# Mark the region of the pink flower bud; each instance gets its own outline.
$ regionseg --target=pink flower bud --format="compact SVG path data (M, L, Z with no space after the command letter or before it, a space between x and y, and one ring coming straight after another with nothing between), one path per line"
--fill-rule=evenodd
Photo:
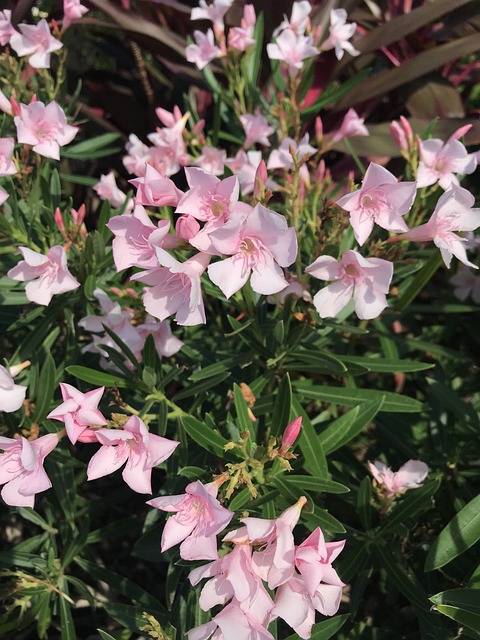
M266 186L267 178L268 178L266 165L263 159L262 159L259 164L256 171L254 182L254 196L258 198L262 198L264 194Z
M323 138L323 124L322 120L320 116L315 117L315 133L317 145L320 146L321 142Z
M450 137L449 140L459 140L471 129L473 125L471 124L467 124L462 127L458 128Z
M62 235L64 235L65 227L65 226L62 214L59 208L57 207L54 214L54 219L56 224Z
M0 110L7 114L12 116L13 114L12 106L10 101L0 89Z
M408 144L411 145L413 141L414 135L413 137L413 132L409 122L408 121L404 116L400 116L400 121L407 138Z
M176 235L182 240L189 242L192 238L196 236L200 230L200 226L196 219L191 215L187 214L179 217L176 223L175 228Z
M85 204L83 204L79 207L78 211L72 208L70 212L74 223L75 224L80 226L84 221L86 213L86 209Z
M13 113L14 116L18 116L21 117L21 113L19 104L18 103L15 99L14 97L10 97L11 109Z
M405 133L403 129L400 124L396 121L392 121L390 124L390 131L392 138L397 146L401 149L406 150L408 149L407 139L406 138Z
M302 423L302 417L300 416L295 419L289 424L287 426L282 437L281 452L285 453L287 449L291 448L295 442L299 435L301 429Z

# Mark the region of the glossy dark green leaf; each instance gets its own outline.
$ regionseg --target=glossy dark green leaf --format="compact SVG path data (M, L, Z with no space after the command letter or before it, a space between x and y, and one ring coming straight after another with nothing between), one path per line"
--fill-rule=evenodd
M41 369L36 396L36 404L33 416L34 421L39 423L46 417L53 399L54 392L56 387L56 370L55 363L51 355L47 354L45 358Z
M328 619L316 624L312 628L312 635L310 636L310 640L328 640L333 637L336 633L345 623L349 619L349 614L342 614ZM298 634L293 634L288 636L287 640L298 640Z
M325 493L340 494L347 493L351 490L344 485L333 481L318 477L305 475L296 475L288 474L274 480L275 485L279 480L282 485L289 485L298 489L299 490L307 491L313 493Z
M212 429L192 416L183 416L179 419L181 424L189 436L200 446L221 459L225 457L225 452L224 448L228 441L216 431ZM235 448L229 452L235 455Z
M288 372L283 378L277 390L273 412L270 433L274 436L278 436L282 434L285 428L290 421L291 414L292 394L290 379Z
M480 592L476 589L470 589L458 588L441 592L431 597L430 600L435 606L434 608L445 615L453 619L460 624L467 626L475 631L480 632Z
M429 550L425 564L425 570L430 571L444 566L468 549L480 539L480 496L477 496L461 509L442 531Z
M345 445L358 435L363 429L369 425L378 412L382 410L385 402L384 396L379 393L377 398L368 401L361 404L342 416L332 422L318 437L325 455L329 454Z
M432 498L440 487L440 478L428 482L423 486L419 488L409 490L403 499L396 505L388 516L382 527L382 532L396 532L401 525L408 527L412 526L418 519L418 517L424 513L433 506Z
M66 366L66 371L75 377L86 382L99 386L124 388L132 384L128 381L118 376L99 371L86 367L78 365L72 365L67 367Z
M328 469L326 459L321 445L316 432L307 414L294 395L292 398L292 409L298 416L302 416L302 426L298 440L298 445L305 459L305 470L314 475L323 478L328 479Z
M372 485L369 477L365 476L361 482L358 491L356 505L359 518L364 529L367 531L372 528Z

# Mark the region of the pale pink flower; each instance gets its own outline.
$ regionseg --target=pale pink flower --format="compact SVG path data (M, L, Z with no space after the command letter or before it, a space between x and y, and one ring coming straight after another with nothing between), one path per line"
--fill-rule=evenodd
M8 271L7 275L11 280L29 281L25 289L27 298L32 302L43 305L48 306L53 295L65 293L77 288L81 285L71 274L68 270L66 253L61 245L55 245L49 249L46 256L25 247L18 247L24 259L17 265Z
M408 231L408 228L402 217L408 212L412 205L416 194L416 182L398 182L394 175L378 164L370 163L360 189L344 196L338 200L337 204L350 213L350 221L354 230L355 237L359 245L363 245L369 236L375 223L385 229L397 232Z
M256 20L255 7L251 4L246 4L244 7L244 11L240 27L232 27L228 34L228 42L229 46L243 53L249 47L255 44L254 31Z
M273 589L286 582L294 575L295 549L293 534L293 530L299 519L301 510L308 500L302 496L295 504L284 511L277 519L273 520L250 517L240 519L245 525L225 536L223 540L242 545L249 544L262 544L262 550L253 553L253 565L257 574L268 583L269 588Z
M90 351L98 352L104 357L108 359L109 355L103 346L119 351L119 347L115 342L105 331L104 325L114 332L116 336L126 344L134 354L140 354L144 344L144 339L136 327L132 325L133 317L133 310L126 308L122 308L118 302L113 302L103 290L96 288L93 293L94 297L98 300L104 315L99 316L89 315L79 320L79 326L90 333L99 334L93 336L93 342L82 349L86 352Z
M114 209L117 209L125 203L127 196L117 186L114 172L111 171L107 174L102 174L98 183L93 186L93 189L101 199L108 201ZM131 207L133 207L133 203L131 203Z
M194 31L195 44L191 44L186 47L186 57L187 61L195 64L201 70L210 62L214 59L222 56L222 52L220 48L214 44L214 35L212 30L209 28L206 34L198 30Z
M322 50L326 51L334 48L336 56L338 60L342 60L345 50L351 55L356 56L360 54L348 40L355 34L356 28L356 23L347 23L347 13L345 9L332 9L330 12L330 20L329 35L322 45Z
M170 357L177 353L184 345L182 341L173 335L169 321L158 321L151 316L147 316L145 322L135 327L144 342L149 335L153 336L155 347L158 354L163 357ZM141 355L139 352L138 356L139 360Z
M15 384L13 380L13 373L0 364L0 410L9 413L17 411L22 405L25 398L27 387L22 385Z
M63 0L63 5L64 11L63 26L65 29L70 26L73 21L80 19L83 15L89 11L89 9L81 4L79 0Z
M274 640L274 636L262 625L251 616L248 611L244 611L236 601L232 601L229 605L213 617L211 621L187 631L188 640L208 640L213 633L216 640L224 640L233 638L237 638L243 640Z
M216 537L229 523L235 513L221 506L217 499L218 489L213 483L203 485L199 480L186 485L185 494L172 496L164 496L156 498L147 502L150 506L169 512L176 512L167 521L162 534L161 551L163 552L181 542L180 549L180 556L187 560L214 560L218 558L217 543Z
M287 64L290 75L295 76L303 66L303 61L308 58L319 55L319 50L313 45L313 39L311 36L297 35L290 29L286 29L279 34L276 38L276 42L267 44L267 55L272 60L279 60Z
M343 549L346 541L332 542L327 543L321 530L318 526L308 537L303 543L296 547L295 552L295 565L302 576L304 582L310 595L313 596L318 589L321 583L340 587L340 593L344 584L340 579L336 571L332 566L332 562L336 559Z
M387 305L386 296L388 292L393 274L393 263L377 258L364 258L357 251L350 250L343 253L340 262L329 256L321 256L304 270L314 277L333 282L319 291L313 298L313 302L321 318L336 317L348 303L353 295L355 306L355 312L360 319L371 319L377 317Z
M14 138L0 138L0 176L5 176L12 175L18 172L14 162L13 163L12 157L14 149Z
M214 0L209 4L207 4L206 0L199 0L199 7L192 8L191 15L191 20L209 20L218 28L223 30L224 24L223 18L235 0Z
M150 148L146 145L134 134L129 134L129 140L125 146L127 153L128 154L121 159L128 172L140 177L144 175L146 170L146 166L149 159Z
M291 295L295 299L301 299L305 302L310 303L312 302L312 297L306 286L299 282L296 276L286 271L285 276L288 283L289 283L287 287L273 296L268 296L267 301L271 304L277 304L284 305L287 297Z
M359 117L356 111L352 108L350 108L344 117L340 127L337 131L335 131L331 139L334 142L341 140L344 138L358 136L368 136L369 134L368 130L364 124L364 119Z
M195 160L193 164L216 176L223 175L226 158L226 151L222 149L218 149L214 147L207 146L203 146L201 150L201 155L197 158Z
M186 149L186 145L183 134L189 114L187 113L169 127L159 128L154 133L148 134L148 138L155 146L149 149L148 154L147 163L154 167L161 175L170 176L178 172L181 166L184 166L190 162L190 157Z
M178 324L188 326L205 323L205 315L200 278L212 256L200 253L181 263L161 248L157 248L156 253L161 267L153 270L134 275L132 278L150 286L143 297L145 308L151 315L161 320L175 314L175 320Z
M83 442L96 442L95 430L88 427L108 425L107 421L98 408L98 404L102 397L105 387L102 387L83 393L71 385L64 383L60 383L60 387L62 395L63 403L50 412L47 418L62 421L65 425L66 433L73 445L78 441Z
M267 169L276 169L281 168L294 169L293 155L297 156L297 162L301 163L317 152L317 150L309 144L309 135L305 134L298 145L295 140L289 137L284 138L281 143L279 148L272 151L267 162Z
M176 209L176 213L188 214L207 223L203 229L190 239L191 244L201 251L212 253L216 253L209 238L209 234L216 229L223 226L228 220L238 202L239 194L239 186L237 178L233 175L223 180L203 169L191 167L185 169L186 178L190 189L182 197Z
M250 544L235 544L232 551L211 563L198 567L190 572L189 577L191 584L195 586L204 578L211 578L204 586L200 595L199 602L201 609L206 611L217 605L224 605L229 599L238 604L241 610L249 616L250 622L255 621L260 625L268 624L269 614L273 606L273 603L261 580L252 561L252 550Z
M310 4L307 0L301 0L301 1L293 3L291 17L289 21L284 14L284 19L280 25L273 31L273 37L275 37L283 31L288 29L298 36L304 35L309 19L308 17L311 12L312 8Z
M254 114L245 114L240 116L240 120L243 126L245 132L246 138L245 142L243 146L247 148L258 142L259 143L266 146L271 146L267 136L269 136L276 132L274 127L269 125L267 118L258 112Z
M454 287L453 295L462 302L466 301L470 295L474 303L480 304L480 277L469 269L459 264L456 274L450 278L450 282Z
M29 56L29 64L35 68L49 68L51 53L58 50L63 47L62 43L51 35L47 21L41 18L37 25L21 24L17 25L22 33L15 32L11 35L9 43L12 49L16 52L19 57Z
M439 139L431 139L419 142L419 151L420 161L418 166L416 179L419 188L434 185L437 181L444 190L448 189L451 184L458 185L459 181L455 174L470 174L475 171L477 164L477 158L475 153L469 154L464 146L459 140L455 139L455 133L445 143Z
M136 178L129 181L137 190L135 201L136 205L143 205L160 207L167 206L176 206L180 198L183 194L168 177L163 176L151 165L147 164L145 174L141 177Z
M20 104L20 115L13 118L17 129L17 137L19 143L32 145L34 151L43 156L59 160L59 147L69 144L78 132L78 127L68 125L65 114L61 107L54 101L45 106L43 102L37 101L26 105Z
M368 462L369 469L376 481L386 492L387 497L391 497L397 494L404 493L406 490L420 487L427 477L429 470L428 466L423 462L419 460L410 460L402 466L397 472L393 472L388 466L376 460L374 463Z
M172 247L176 242L176 238L168 235L170 227L170 220L159 220L157 226L155 226L142 206L137 205L132 214L124 214L112 217L106 225L115 236L112 245L115 264L118 271L134 266L146 269L158 267L158 262L155 251L155 246Z
M446 266L450 267L452 256L454 256L464 264L474 268L479 268L468 260L465 247L466 239L457 235L454 231L472 231L480 227L480 208L471 208L475 201L474 196L467 190L452 183L449 188L439 199L432 215L428 222L410 230L405 233L390 240L406 240L423 242L433 240L434 244L439 248Z
M151 493L151 477L152 469L169 458L180 443L154 434L150 433L141 419L134 414L127 420L122 429L96 429L95 433L98 441L102 446L93 456L88 464L87 477L89 481L111 474L126 463L122 476L127 485L134 491L145 494Z
M3 46L7 45L9 42L11 37L16 31L11 23L11 10L6 9L0 12L0 45Z
M180 109L177 105L174 105L172 113L160 107L156 108L155 112L160 121L167 127L173 127L177 122L181 121L184 117Z
M36 494L51 488L52 484L43 467L45 457L57 446L59 440L56 434L48 434L31 441L23 437L16 439L0 436L0 450L4 451L0 455L0 484L4 484L1 495L6 504L10 506L27 507L33 508Z
M297 241L295 229L288 227L285 217L258 204L248 213L234 216L220 228L210 233L210 239L215 249L222 254L233 256L209 266L208 273L213 283L217 285L228 298L243 287L251 274L250 284L255 292L267 295L279 292L288 285L281 267L287 267L295 261L297 253Z
M262 160L262 155L261 151L254 151L252 150L247 152L243 149L239 149L235 157L226 159L225 163L237 177L243 195L247 195L255 191L255 181L258 169ZM274 190L278 187L277 183L270 179L267 179L264 185L266 189Z

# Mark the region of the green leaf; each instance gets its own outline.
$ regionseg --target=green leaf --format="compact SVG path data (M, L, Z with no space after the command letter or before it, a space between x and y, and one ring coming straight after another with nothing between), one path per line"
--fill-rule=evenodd
M363 403L331 423L318 437L325 455L327 455L340 448L357 436L363 429L369 425L378 412L382 410L385 400L383 395L378 394L377 398Z
M97 629L97 631L101 637L102 640L116 640L113 636L106 632L100 629Z
M366 475L360 484L357 496L356 506L358 515L362 524L363 528L367 531L372 528L372 507L371 503L372 499L372 487L370 478Z
M418 517L432 507L432 498L440 486L441 479L437 478L416 489L409 490L401 502L397 504L384 523L382 527L382 532L398 532L398 528L403 525L407 527L411 526L417 521Z
M64 597L60 596L59 599L59 605L61 628L61 640L76 640L77 637L70 604ZM68 595L68 585L65 579L63 579L60 587L62 591Z
M56 370L55 363L51 355L47 353L41 370L36 397L36 407L33 415L33 419L36 423L40 423L46 416L52 400L56 385Z
M333 516L325 509L319 508L315 504L311 513L305 510L303 512L303 516L306 521L312 523L316 526L319 526L322 530L332 534L337 533L345 533L345 529L341 522Z
M480 632L480 592L476 589L465 589L459 588L445 591L437 594L429 598L434 605L435 609L453 619L460 624L467 626L475 631Z
M422 371L434 367L435 364L419 362L412 360L378 358L350 356L338 356L348 366L349 363L360 365L368 370L366 371L387 373L412 372Z
M333 387L325 385L319 386L314 385L309 381L296 381L293 384L295 390L300 394L310 399L322 401L327 403L338 404L346 406L354 406L362 402L378 399L379 395L384 396L385 400L382 408L382 412L396 412L413 413L420 412L422 408L422 403L415 399L399 394L377 390L339 387Z
M354 75L349 79L340 84L336 83L333 83L326 87L319 99L312 104L301 111L301 117L304 122L312 116L316 115L328 105L335 103L348 94L360 84L364 82L366 78L370 75L370 69L364 69ZM358 92L353 92L357 100L358 98Z
M329 375L341 375L347 372L347 367L337 358L328 353L317 350L306 351L299 349L294 351L290 351L283 364L287 369L297 371L307 371L317 373L321 373Z
M173 398L174 402L194 396L200 396L208 390L216 387L231 375L229 371L225 371L217 375L193 384L189 385L183 390L176 394Z
M292 392L289 374L287 373L283 378L277 390L272 417L270 434L274 436L277 436L282 433L290 421L291 414Z
M71 145L62 149L62 157L73 159L88 159L108 156L119 151L121 148L113 147L108 147L108 145L117 140L120 136L120 134L114 133L105 133L73 145Z
M123 342L119 337L107 324L102 324L105 331L111 338L115 343L120 351L133 365L137 371L140 369L140 363L126 343Z
M425 564L425 571L430 571L444 566L468 549L480 539L480 495L469 502L466 506L461 509L442 531L431 547L427 556Z
M293 475L289 475L279 478L275 478L272 482L276 485L279 483L283 485L292 486L298 489L314 493L320 493L320 492L336 494L342 494L351 491L348 487L339 483L319 477L313 476Z
M179 419L181 424L187 433L195 442L208 451L221 459L225 457L225 452L224 448L228 441L216 431L212 429L192 416L183 416ZM230 453L237 455L234 448Z
M257 16L254 31L255 46L251 48L252 50L249 56L246 66L246 76L248 81L253 87L257 87L259 71L260 71L262 52L263 48L264 26L264 15L261 11Z
M129 381L116 375L114 375L99 371L86 367L78 365L72 365L67 367L66 366L66 371L71 375L81 380L98 386L115 387L124 388L133 384Z
M440 252L435 252L416 275L407 289L401 296L399 300L394 307L394 310L399 311L404 311L408 306L424 288L438 269L443 264L443 260Z
M107 613L109 615L120 624L132 631L139 632L142 630L139 628L145 625L145 621L143 614L145 611L145 607L142 607L109 601L101 604ZM166 626L168 619L168 615L163 608L159 610L148 606L147 612L155 617L159 621L162 626Z
M35 524L40 527L51 534L57 531L51 526L35 511L32 508L22 507L18 509L19 514L25 519Z
M255 428L253 423L249 416L247 404L243 396L242 392L240 388L237 384L234 384L234 402L236 411L237 419L237 426L241 435L245 432L251 433Z
M302 426L298 440L299 447L305 459L304 469L313 475L328 479L328 469L326 459L323 450L313 426L307 414L294 395L292 398L292 406L293 410L298 416L302 416Z

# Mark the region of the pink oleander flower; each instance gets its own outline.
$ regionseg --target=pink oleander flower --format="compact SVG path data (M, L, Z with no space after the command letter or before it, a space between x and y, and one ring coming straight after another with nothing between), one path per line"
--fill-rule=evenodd
M217 605L225 605L230 598L249 618L250 624L254 621L261 626L268 625L270 612L273 607L273 602L265 588L252 560L252 550L250 544L235 544L232 551L215 561L192 570L189 575L190 582L194 586L204 578L211 578L204 586L200 595L199 603L202 610L206 611Z
M226 159L225 163L237 177L243 195L247 195L255 191L255 181L258 169L262 160L262 155L261 151L249 151L247 152L243 149L239 149L235 157ZM266 189L275 190L279 185L268 177L264 185Z
M18 172L14 162L13 163L12 157L14 149L14 139L9 137L10 138L0 138L0 176L4 176L13 175Z
M402 466L397 472L393 472L390 468L378 461L372 463L368 462L369 469L376 481L386 493L387 497L392 497L398 494L404 493L406 490L420 487L427 477L429 470L428 466L423 462L419 460L410 460Z
M181 121L184 117L179 107L175 105L172 112L167 111L167 110L160 107L155 109L155 113L164 126L169 127L173 127L177 122Z
M255 7L251 4L246 4L244 7L244 11L240 27L232 27L228 34L228 42L229 46L241 52L246 51L251 46L255 44L254 31L256 20Z
M31 67L38 68L50 68L50 61L51 53L58 50L63 47L62 43L51 35L47 21L42 18L36 25L22 24L17 25L21 33L15 32L11 35L9 43L12 49L16 52L19 57L29 56L29 63Z
M144 175L129 181L137 190L135 198L135 204L142 205L159 207L168 206L176 206L183 194L175 185L171 179L162 175L151 165L147 164Z
M251 274L250 283L255 292L267 295L279 292L288 285L281 267L287 267L295 261L298 247L295 230L288 227L285 217L258 204L248 213L238 213L220 228L210 233L210 239L215 249L220 253L231 257L210 265L208 269L208 274L213 283L217 285L228 298L243 287Z
M3 411L7 413L11 413L17 411L22 405L25 398L27 387L22 385L18 385L14 383L12 370L0 365L0 412Z
M243 126L245 132L246 138L244 145L243 145L246 149L258 142L259 143L266 146L271 146L267 136L269 136L276 132L274 127L269 125L267 118L258 112L257 113L241 115L240 120Z
M191 44L186 47L186 57L187 61L195 64L201 70L210 62L214 59L222 56L222 52L220 48L214 44L214 35L212 30L209 28L206 34L198 30L194 31L195 44Z
M480 208L471 208L475 201L474 196L467 190L452 183L449 188L439 199L432 215L428 222L412 229L401 235L390 239L394 241L407 239L411 241L424 242L433 240L434 244L440 249L445 264L449 269L453 255L468 267L479 268L468 260L465 247L466 239L457 235L454 231L472 231L480 227Z
M118 187L116 183L114 172L111 171L107 174L102 174L98 183L92 187L101 199L108 201L114 209L118 209L125 203L127 196ZM131 206L133 207L133 202Z
M130 349L134 354L139 355L144 345L144 339L137 328L132 325L133 315L133 311L127 308L123 309L118 302L113 302L103 290L96 288L93 294L99 303L104 315L99 316L89 315L79 320L78 325L86 331L94 334L92 343L82 349L86 352L91 351L100 353L104 358L108 359L109 355L101 346L107 346L119 352L119 347L110 336L106 334L104 325L113 331Z
M303 66L303 61L308 58L319 55L319 49L314 46L312 36L296 35L291 29L284 29L276 38L276 42L267 44L267 55L272 60L279 60L287 64L290 75L295 76Z
M115 264L118 271L134 266L146 269L158 268L158 262L155 251L155 247L171 248L177 244L175 236L169 236L170 220L159 220L157 226L155 226L142 206L137 205L132 214L124 214L112 217L106 225L115 236L112 245Z
M102 397L105 387L102 387L83 393L71 385L64 383L60 383L60 387L63 401L65 401L48 414L47 418L62 421L65 425L66 433L73 445L78 441L83 442L96 442L95 430L88 427L103 426L109 423L98 409L98 404Z
M16 31L11 23L11 10L6 9L0 12L0 45L3 46L7 45L9 42L11 37Z
M339 263L332 256L321 256L304 271L317 278L334 282L320 290L313 298L313 303L321 318L336 317L348 303L353 295L356 315L361 319L369 319L376 318L383 310L388 305L386 299L393 273L393 263L377 258L364 258L357 251L350 250L343 253Z
M242 203L238 203L239 193L239 185L236 176L231 176L223 180L203 169L191 167L185 169L186 178L190 189L182 197L176 209L176 213L187 214L207 223L195 236L190 238L190 243L200 251L212 254L216 253L210 241L209 234L216 229L222 227L228 220L236 207L242 208Z
M284 19L280 25L273 31L273 37L278 37L276 36L285 30L289 30L298 36L304 35L309 19L308 17L311 12L312 8L310 4L307 0L301 0L301 1L293 3L291 17L289 21L284 14Z
M53 295L65 293L81 286L68 270L66 253L61 245L55 245L49 249L46 256L25 247L18 247L24 259L17 265L8 271L7 275L11 280L29 281L25 289L28 300L48 307Z
M155 168L161 175L170 176L178 172L182 166L190 163L190 157L187 152L186 145L183 135L186 124L189 117L189 112L174 122L171 126L162 128L157 128L156 132L148 134L148 139L155 145L148 150L148 157L146 162Z
M332 9L330 12L330 21L329 36L323 43L321 48L325 51L335 48L335 54L338 60L342 59L346 50L351 56L356 56L360 54L348 40L355 34L356 28L356 23L347 23L347 12L343 9Z
M188 640L208 640L213 633L215 640L224 640L232 638L238 638L244 640L274 640L274 636L262 625L253 618L248 611L244 611L235 600L228 605L209 622L187 631Z
M200 20L209 20L219 29L223 30L224 26L223 18L235 0L214 0L209 4L207 4L206 0L199 0L199 7L192 8L191 15L191 21Z
M201 150L201 155L195 160L193 164L216 176L223 175L226 156L226 151L222 149L218 149L214 147L207 146L203 146Z
M184 345L182 341L173 335L169 321L163 321L159 322L151 316L147 316L145 322L136 327L141 338L145 341L148 335L152 335L157 353L163 357L170 357L177 353ZM140 352L137 357L140 359Z
M294 139L287 137L282 140L279 148L272 151L267 162L267 169L275 169L280 168L293 169L294 165L292 153L297 156L297 161L300 163L308 159L312 155L318 151L309 144L309 135L305 134L298 145L297 144Z
M156 498L147 502L150 506L164 511L177 513L168 519L162 534L161 547L162 553L181 542L180 549L180 556L187 560L216 560L218 556L216 536L228 525L234 514L233 512L221 506L217 499L218 489L213 483L203 485L199 480L186 485L185 494L172 496L164 496Z
M36 494L51 488L52 484L43 467L45 457L57 446L59 440L57 434L48 434L31 441L23 437L16 439L0 436L0 461L0 484L5 484L0 495L8 506L33 507Z
M480 277L469 269L459 264L456 274L450 278L450 282L454 287L453 295L462 302L466 301L470 295L474 303L480 304Z
M402 217L408 212L412 205L416 194L416 182L398 182L394 175L378 164L370 163L360 189L344 196L338 200L337 204L350 213L350 221L355 233L355 237L359 245L363 245L369 236L375 223L385 229L397 232L408 231L408 228Z
M153 468L163 462L172 455L179 443L157 435L150 433L141 419L137 415L132 415L121 429L96 429L95 433L98 441L102 446L93 456L88 464L87 477L89 481L111 474L126 463L122 476L127 485L134 491L145 494L151 493L151 474Z
M344 138L358 136L368 136L369 134L368 130L364 124L364 119L359 117L356 111L352 108L350 108L344 117L339 130L335 131L331 139L333 143Z
M128 172L140 177L144 175L146 171L146 166L149 159L150 148L146 145L134 134L130 134L129 139L125 146L127 153L128 154L121 159Z
M210 261L211 255L200 253L181 263L161 248L157 248L156 251L159 262L162 266L156 269L135 274L132 278L150 286L142 298L147 312L158 319L163 320L174 314L177 324L188 326L206 323L200 278Z
M253 553L253 565L258 576L267 581L270 589L274 589L291 579L294 574L295 550L293 530L299 519L301 510L308 500L302 496L295 504L287 509L276 519L272 520L250 517L240 519L244 526L226 535L223 540L240 544L262 544L262 550Z
M416 179L418 187L426 187L437 183L446 191L451 185L458 185L459 181L455 174L470 174L475 171L477 164L477 157L475 153L469 154L463 144L455 138L455 132L445 143L439 139L431 139L419 142L419 151L420 161L418 166Z
M17 129L17 137L19 143L32 145L34 151L43 156L59 160L59 153L60 147L69 144L74 138L78 131L78 127L68 125L65 114L61 107L54 101L45 106L42 102L37 101L26 105L20 104L20 115L14 118L14 122Z
M64 14L63 23L63 27L66 29L71 25L73 21L80 19L83 15L89 11L89 9L81 4L79 0L64 0L63 3Z

